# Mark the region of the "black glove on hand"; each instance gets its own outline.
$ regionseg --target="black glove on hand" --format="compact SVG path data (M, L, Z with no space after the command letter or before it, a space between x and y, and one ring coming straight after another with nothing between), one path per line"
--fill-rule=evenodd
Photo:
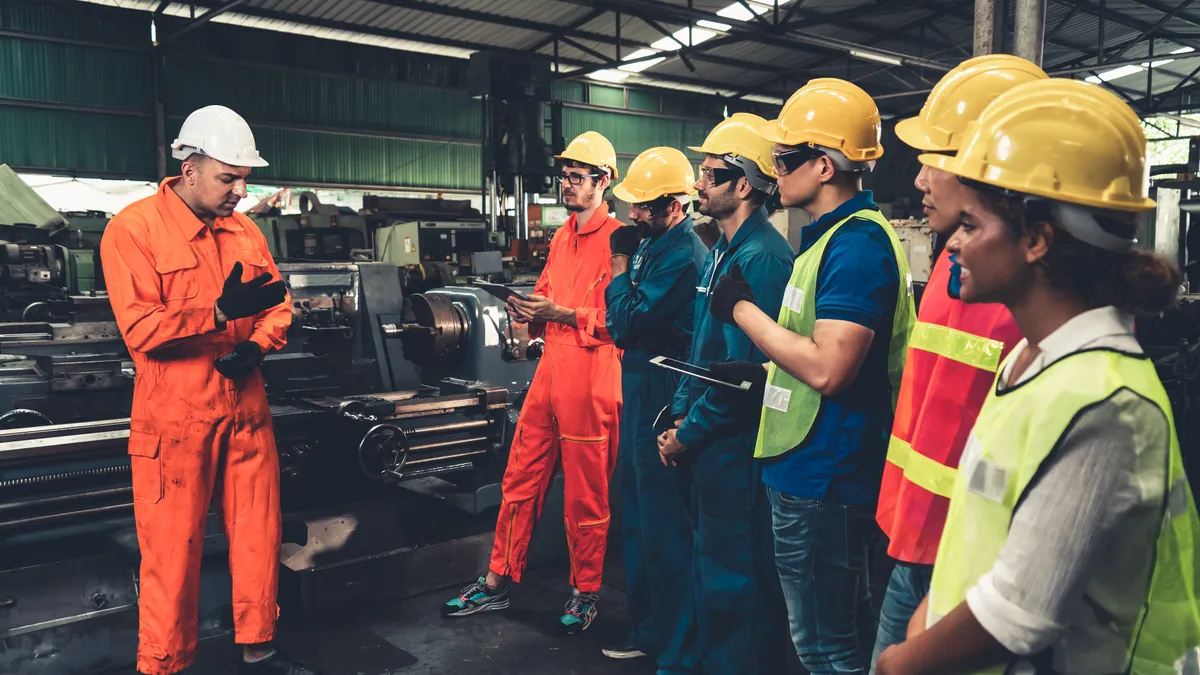
M285 284L282 280L270 283L271 273L264 273L247 282L241 282L243 268L240 260L234 266L224 283L221 296L217 299L217 305L221 313L229 320L239 319L253 316L282 303L286 294Z
M240 379L250 375L263 361L263 351L257 343L250 341L244 341L235 345L233 351L226 355L217 359L214 363L214 367L220 374L229 379Z
M616 256L626 256L632 258L642 240L642 236L636 227L630 226L623 226L613 231L610 237L610 245L611 255Z
M733 312L737 303L744 300L754 304L754 294L749 284L745 279L739 265L735 264L729 272L721 276L712 292L710 302L710 312L726 324L734 325Z
M732 361L730 362L714 362L709 364L709 368L717 378L739 384L743 381L749 381L752 385L746 394L755 400L761 402L764 396L767 377L767 371L763 364L746 361Z

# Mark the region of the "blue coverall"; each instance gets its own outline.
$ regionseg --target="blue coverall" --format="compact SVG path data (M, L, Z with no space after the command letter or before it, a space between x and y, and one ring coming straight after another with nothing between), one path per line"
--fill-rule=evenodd
M695 286L708 249L694 232L691 217L687 218L656 238L644 240L636 251L628 273L615 276L606 290L608 332L617 346L623 349L622 376L624 415L620 428L619 460L622 466L622 516L628 607L634 624L631 637L635 645L656 657L659 675L692 672L695 623L692 582L692 528L683 475L661 464L653 424L658 413L671 402L680 377L672 371L650 365L649 359L659 354L686 361L691 342Z
M698 625L697 650L700 670L708 675L745 675L780 672L789 646L786 612L774 562L770 511L754 452L762 402L732 389L711 387L696 378L684 377L675 395L672 413L685 416L675 436L687 449L681 466L690 471L694 505L694 575ZM723 234L708 255L697 288L691 362L702 367L712 362L768 360L739 327L722 323L709 312L709 294L719 278L737 263L752 288L757 306L770 316L777 315L795 256L786 239L768 222L766 211L760 208L744 221L730 242Z

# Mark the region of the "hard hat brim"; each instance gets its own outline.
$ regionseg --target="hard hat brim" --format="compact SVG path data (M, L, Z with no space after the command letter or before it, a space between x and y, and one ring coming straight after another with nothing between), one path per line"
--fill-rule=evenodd
M620 200L630 204L639 203L645 200L640 200L630 191L625 187L624 182L615 185L612 189L612 193Z
M895 127L895 132L899 139L907 145L915 149L927 152L948 152L955 151L959 148L937 143L932 140L925 126L924 120L919 117L913 117L899 121Z
M687 149L695 152L702 153L706 153L702 146L687 146Z
M795 144L788 141L785 134L779 127L778 120L772 120L761 126L758 130L759 135L765 140L774 144L785 145L789 146Z
M975 175L964 170L957 156L937 154L922 154L917 158L920 163L965 179L1004 189L1066 203L1075 204L1101 209L1128 212L1140 212L1155 209L1156 201L1147 197L1134 202L1114 202L1082 195L1041 189L1035 186L1015 184L993 176Z

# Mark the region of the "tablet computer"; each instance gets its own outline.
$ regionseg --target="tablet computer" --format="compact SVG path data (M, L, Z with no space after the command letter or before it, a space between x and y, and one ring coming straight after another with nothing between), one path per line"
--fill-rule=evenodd
M697 378L708 383L748 392L752 385L750 381L743 380L736 382L720 379L711 370L664 356L655 356L650 359L651 364Z
M470 284L479 288L502 301L506 302L511 297L515 297L523 300L527 297L510 287L485 281L481 279L472 279Z

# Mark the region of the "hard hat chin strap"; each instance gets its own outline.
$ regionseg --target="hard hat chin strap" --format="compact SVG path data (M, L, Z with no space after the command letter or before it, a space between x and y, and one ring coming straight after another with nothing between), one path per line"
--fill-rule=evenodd
M823 146L817 145L830 159L838 170L846 172L857 173L862 173L874 171L875 166L875 160L863 161L855 161L851 160L843 153L839 150Z
M1079 205L1049 200L1047 204L1055 224L1063 230L1082 242L1100 249L1116 253L1128 253L1136 243L1136 239L1120 237L1105 230L1096 218L1094 210Z
M774 195L778 188L776 181L764 173L758 166L756 162L742 156L731 154L721 156L724 161L742 171L751 187L759 190L769 195Z

